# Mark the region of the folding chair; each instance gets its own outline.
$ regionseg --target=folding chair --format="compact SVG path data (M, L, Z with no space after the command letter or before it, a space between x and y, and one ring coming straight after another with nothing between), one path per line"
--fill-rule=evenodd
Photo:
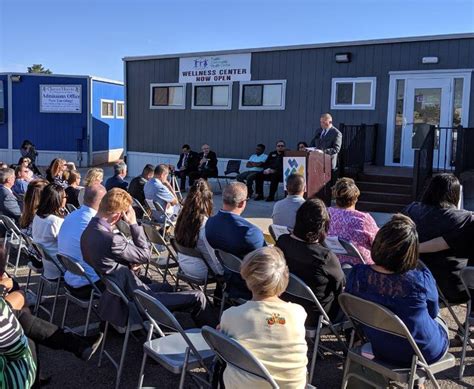
M309 371L309 383L312 383L315 367L318 351L320 347L325 350L330 352L337 357L342 358L336 351L320 345L320 339L321 335L325 335L334 334L346 352L347 347L341 336L341 332L348 327L347 322L343 322L335 324L331 321L318 299L305 282L293 274L290 274L288 286L285 293L291 296L306 300L314 304L319 313L318 321L315 327L306 327L306 337L314 341L313 356L312 354L311 363Z
M133 206L141 210L143 214L142 220L143 219L149 221L151 221L151 218L148 211L147 211L143 205L138 199L134 198L132 198L133 202Z
M162 227L163 233L163 237L167 236L166 235L167 229L170 226L174 227L174 224L159 203L153 201L153 200L146 199L147 206L148 206L151 211L153 217L153 211L164 214L164 222L154 221L155 223L160 225Z
M112 323L106 320L104 332L99 358L98 367L101 367L103 353L108 358L117 371L115 388L118 389L120 385L121 376L124 364L128 344L129 338L131 332L143 328L142 324L133 324L131 318L131 310L135 309L133 300L129 300L128 298L115 282L106 277L101 277L101 278L105 285L108 292L120 298L123 303L127 306L127 324L125 328L125 333L119 362L118 363L106 349L105 351L105 345L109 327Z
M215 251L217 257L221 263L224 269L231 273L238 275L240 278L240 268L242 260L234 255L219 249ZM245 304L246 300L242 298L231 298L227 290L227 286L228 285L224 284L223 288L221 305L219 318L224 310L226 301L229 300L232 304L239 305Z
M76 206L72 205L74 204L67 203L66 206L66 210L67 208L68 213L71 213L75 211L76 210L77 210Z
M224 176L218 176L217 179L220 189L222 192L222 187L220 181L221 178L226 180L226 184L228 184L228 179L235 179L240 173L241 160L228 160L225 172L224 171Z
M269 232L272 238L275 242L276 243L278 239L281 235L290 233L290 229L289 231L288 227L274 224L273 224L272 223L269 227Z
M273 389L279 389L278 385L266 368L250 351L246 349L240 344L226 335L208 326L204 326L202 329L202 335L204 339L210 347L219 357L222 360L232 367L257 377L269 383Z
M179 269L176 275L176 290L179 286L179 280L182 280L186 282L194 289L198 289L203 292L209 301L209 297L207 291L207 287L209 283L213 283L217 281L216 280L211 269L206 260L199 251L193 248L188 248L181 245L177 242L175 238L171 238L171 244L178 256L179 254L186 255L191 257L200 258L204 262L206 266L208 271L204 279L197 278L187 274L179 268Z
M177 255L173 250L171 244L167 242L164 238L159 232L160 225L155 223L151 221L143 221L142 226L149 242L151 243L151 249L153 254L157 255L158 259L154 261L150 259L149 263L153 264L156 269L163 278L163 281L166 282L168 271L174 282L176 282L176 277L168 270L178 266ZM160 250L158 250L157 246L164 246L168 253L166 259L162 258ZM148 273L148 267L147 265L146 274ZM173 263L169 263L172 259ZM162 270L164 267L164 271Z
M144 377L144 371L147 359L149 356L166 369L175 374L180 374L180 379L179 388L183 389L186 372L197 368L203 368L210 380L209 370L205 364L212 361L214 354L202 337L200 329L192 329L184 330L173 315L163 304L153 297L140 290L134 290L135 300L150 322L150 327L148 333L147 339L143 346L144 353L139 378L138 388L142 388ZM211 386L209 382L196 375L192 374L191 377L202 385ZM160 326L176 331L176 333L165 335ZM155 329L161 337L156 339L152 339Z
M169 175L169 179L171 183L171 185L178 198L179 201L183 200L183 197L181 191L180 186L178 183L176 175L174 173Z
M69 301L78 306L84 309L87 309L87 312L83 335L87 337L91 313L94 307L94 301L101 297L101 292L84 269L75 259L63 254L57 254L58 259L65 269L75 275L86 278L89 283L91 290L89 299L82 299L77 297L72 294L69 286L65 282L65 294L66 300L61 324L61 328L64 328L65 321L66 319Z
M36 260L40 264L32 262L34 260L29 260L27 264L29 270L26 282L25 290L26 296L30 295L32 299L27 299L27 301L34 301L36 306L37 297L37 293L34 292L30 287L31 275L33 271L36 275L41 275L42 271L42 258L41 253L37 251L33 243L32 239L27 234L21 233L22 238L25 240L26 246L28 249L28 256L34 256Z
M341 255L354 258L360 262L360 263L365 264L365 260L358 250L351 242L337 236L327 236L324 243L329 248L337 255Z
M40 281L38 287L36 302L34 310L34 314L37 315L40 309L46 313L50 317L49 321L53 322L55 310L57 302L59 295L60 287L64 285L64 270L58 260L48 255L41 244L35 242L31 242L34 248L41 256L42 262L49 261L53 263L56 266L60 273L60 276L56 279L52 280L45 277L44 274L44 266L40 277ZM42 298L45 286L52 288L54 288L54 292L53 305L50 311L42 305Z
M468 342L472 349L474 349L473 343L470 338L470 327L469 318L472 307L472 299L471 290L474 289L474 267L468 266L461 270L460 277L468 295L469 299L467 303L466 316L464 327L464 333L462 351L459 374L459 379L462 379L463 377L465 365L465 359L467 348Z
M437 389L441 388L433 374L449 369L455 365L455 359L453 355L448 353L437 362L431 364L427 363L411 334L401 319L388 309L378 304L367 301L347 293L342 293L339 297L339 304L353 325L353 328L344 370L343 380L341 388L346 389L350 378L354 377L361 381L376 387L381 387L371 382L367 375L362 375L350 370L351 362L376 372L388 380L404 384L408 384L408 388L413 389L415 384L421 384L428 378ZM412 346L413 352L411 367L396 366L384 362L375 358L370 358L370 343L355 347L354 343L355 333L363 334L363 325L407 341Z
M22 233L12 219L5 215L0 215L0 222L4 227L6 231L4 242L4 248L6 251L6 267L14 267L13 276L16 277L22 250L25 248L25 243L22 237ZM10 264L10 256L12 248L16 249L16 256L14 265Z

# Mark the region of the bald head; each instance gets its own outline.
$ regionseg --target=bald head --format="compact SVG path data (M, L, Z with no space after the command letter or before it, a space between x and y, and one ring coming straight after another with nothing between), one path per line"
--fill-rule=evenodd
M100 202L106 193L106 189L102 185L98 184L94 184L94 185L86 187L85 190L84 196L84 200L83 205L87 206L96 210L98 210Z

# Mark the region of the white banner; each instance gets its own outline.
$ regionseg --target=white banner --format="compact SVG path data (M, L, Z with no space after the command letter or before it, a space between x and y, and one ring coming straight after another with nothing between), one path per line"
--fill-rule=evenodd
M40 85L40 112L47 113L82 113L82 85Z
M197 83L216 82L249 81L251 78L251 53L245 54L238 54L207 56L185 57L179 59L179 83Z

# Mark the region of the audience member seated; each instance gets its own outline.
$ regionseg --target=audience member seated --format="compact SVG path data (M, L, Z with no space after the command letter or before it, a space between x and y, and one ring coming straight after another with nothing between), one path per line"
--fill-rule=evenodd
M145 198L161 205L162 208L171 219L175 219L179 211L179 203L175 192L168 180L169 172L169 165L161 164L155 167L154 172L154 177L152 178L145 184L144 189ZM160 223L164 223L166 218L165 214L159 210L153 210L153 219Z
M198 170L199 163L200 161L199 154L191 150L191 148L188 144L182 145L182 152L181 154L175 170L175 174L180 178L180 190L185 192L186 188L186 177L189 177L189 186L193 185L192 184L190 175Z
M147 182L152 178L154 173L154 169L153 165L147 164L143 169L141 175L136 177L132 179L129 185L128 190L129 194L143 205L145 205L145 200L144 187ZM137 216L141 219L142 215L137 213Z
M151 256L149 244L142 227L137 224L136 216L132 206L132 197L125 191L118 188L112 188L102 199L96 216L92 218L81 237L81 250L83 258L96 272L100 276L112 279L129 298L133 298L133 290L139 289L154 296L171 310L189 310L198 325L203 323L199 314L206 306L206 299L203 293L199 291L190 291L172 293L173 288L167 284L152 283L147 285L140 280L136 273L142 264L146 264ZM101 298L99 312L102 319L107 320L118 326L124 326L127 321L127 312L119 299L105 291ZM122 235L113 233L114 227L120 219L129 224L131 235L130 241ZM132 322L140 322L139 318L132 316Z
M181 270L186 274L204 280L208 273L208 266L211 270L213 275L223 275L223 269L216 257L214 251L207 241L205 234L205 226L208 219L212 215L213 207L213 194L207 181L198 178L190 189L177 220L174 232L176 241L182 246L189 248L193 248L200 252L205 261L201 258L192 257L178 252L178 260Z
M80 208L68 215L63 222L58 235L58 252L68 256L74 260L82 266L86 273L99 289L103 290L103 285L98 276L91 266L85 262L82 256L80 243L82 234L92 218L96 216L99 205L106 192L105 188L101 184L96 184L85 189L84 203ZM90 298L91 286L87 278L73 274L67 270L64 278L72 294L79 298L86 299Z
M114 176L110 177L105 183L105 187L107 191L111 190L113 188L119 188L127 191L128 182L123 179L127 176L127 165L122 161L114 164Z
M84 195L85 188L89 186L99 185L102 184L104 177L104 172L102 168L92 168L87 171L87 172L85 177L83 181L83 185L84 185L80 190L78 197L78 201L80 205L83 203Z
M286 145L283 140L279 140L276 145L277 149L275 151L271 152L263 165L264 170L256 175L256 190L257 196L255 200L264 200L263 187L264 181L270 181L270 187L269 194L266 201L274 201L274 197L277 191L279 182L282 182L283 176L283 158Z
M69 176L67 181L69 185L65 190L67 198L67 203L74 205L78 209L80 206L78 198L81 187L80 186L81 177L80 173L76 170L69 171Z
M456 240L460 235L464 226L473 223L474 219L472 212L465 210L457 209L460 197L460 182L453 174L445 173L433 177L425 191L420 202L415 202L409 205L404 211L416 224L420 242L425 242L438 237L445 237L448 241ZM420 258L430 270L443 294L450 303L459 303L467 301L468 297L459 276L460 270L467 265L468 259L474 260L474 252L467 257L458 257L455 248L438 252L422 254Z
M299 143L298 141L297 147L297 151L306 151L306 148L308 148L308 144L304 141L300 141Z
M214 151L210 150L210 146L207 144L203 144L201 148L201 153L199 153L199 161L198 170L190 174L189 181L191 187L197 178L202 178L206 180L209 178L216 177L218 176L218 171L217 164L218 162L216 154Z
M272 216L273 224L284 226L286 226L292 230L294 228L296 213L300 206L306 201L303 197L305 190L305 180L303 176L299 174L291 174L287 179L287 185L286 187L288 194L286 198L274 204Z
M28 169L28 181L30 181L35 178L40 177L41 177L41 174L35 174L33 171L32 166L33 166L30 159L26 157L20 157L17 166L22 166L27 169Z
M248 197L251 198L254 192L253 188L253 184L256 178L258 173L263 171L263 165L267 158L267 155L264 153L265 149L265 145L259 143L256 147L256 153L251 155L246 165L247 171L241 173L237 175L236 180L240 182L246 183L248 192Z
M57 184L52 183L47 185L41 193L40 200L36 214L33 219L32 228L32 237L34 242L40 244L44 249L47 258L43 258L43 273L46 278L52 280L59 278L61 275L60 271L52 261L51 258L55 259L58 252L58 243L57 239L59 231L64 220L64 214L63 210L66 204L66 195L63 187Z
M88 337L79 336L71 332L65 332L57 326L31 314L26 304L25 294L19 288L18 284L5 273L6 258L3 251L0 247L0 313L0 332L6 328L10 328L11 334L15 331L17 338L16 344L17 348L16 353L8 355L2 344L0 347L1 351L0 358L0 381L3 385L6 377L7 385L1 388L27 388L31 386L22 386L20 382L26 378L30 382L35 381L34 388L40 388L39 368L36 369L36 376L33 367L38 366L35 343L56 350L64 350L72 353L77 357L85 361L89 360L98 348L103 337L102 333ZM5 362L10 368L15 365L15 361L23 361L20 365L16 364L17 369L14 377L12 370L7 367L5 372ZM14 382L13 386L8 386L8 377L21 380ZM0 337L1 344L5 339L4 335Z
M24 197L23 206L23 210L21 216L19 220L19 226L22 232L31 237L32 237L32 226L33 220L39 205L42 190L50 183L46 180L42 179L35 179L29 183L26 193Z
M292 234L285 234L280 236L276 244L284 253L290 272L303 280L312 290L326 312L332 320L336 319L339 312L338 297L343 289L345 277L338 259L324 244L329 227L330 218L324 203L319 199L310 199L303 203L297 212L295 225ZM312 326L316 324L319 316L318 312L313 304L307 301L297 299L296 301L304 306L308 315L307 324Z
M15 173L13 169L9 168L0 169L0 213L7 216L11 218L18 224L21 214L21 210L17 199L13 193L12 188L15 182Z
M252 294L252 300L242 305L230 308L223 312L220 324L220 330L238 342L260 360L281 388L304 388L306 383L307 345L305 338L305 326L306 312L300 305L282 301L279 296L288 288L289 272L282 252L277 248L264 247L252 252L246 256L241 267L241 274ZM226 389L255 388L266 388L270 386L257 377L227 365L223 377Z
M352 243L359 251L367 264L373 264L371 257L370 252L374 238L379 229L373 217L368 213L359 211L355 209L360 192L353 179L345 177L338 179L333 189L333 197L336 203L336 207L330 207L329 212L331 219L328 236L336 236ZM338 255L341 264L348 263L352 265L362 262L356 258L342 255Z
M46 178L50 183L54 183L64 188L67 188L68 184L64 176L64 175L68 168L67 163L64 159L56 158L51 161L50 165L46 171Z
M207 241L213 249L219 249L241 258L250 252L266 245L262 231L256 226L252 224L240 215L245 209L247 201L247 189L244 183L236 182L232 182L224 188L222 196L223 205L221 210L215 215L209 218L205 227ZM227 286L227 290L232 297L250 299L251 297L249 292L240 276L235 276L231 274L225 274Z
M29 165L27 166L37 177L41 177L42 175L35 163L36 163L36 159L38 155L38 153L35 148L34 144L30 141L28 140L24 140L20 148L20 152L23 158L25 158L29 159ZM21 164L20 161L19 164Z
M429 270L424 267L417 268L418 254L418 236L415 224L408 217L398 214L380 229L376 236L372 246L371 254L375 265L356 265L353 269L348 278L345 291L368 301L375 302L388 308L403 321L412 335L421 352L429 364L436 362L444 356L449 346L448 331L446 326L438 316L439 312L437 287L436 282ZM363 330L371 343L375 357L395 365L409 367L412 363L413 351L409 343L399 337L367 327Z
M8 168L8 165L5 163L0 161L0 169L4 169Z
M18 197L16 198L23 198L26 192L28 185L29 181L31 181L29 174L30 170L22 165L18 165L15 169L15 178L16 176L15 182L12 188L12 192Z

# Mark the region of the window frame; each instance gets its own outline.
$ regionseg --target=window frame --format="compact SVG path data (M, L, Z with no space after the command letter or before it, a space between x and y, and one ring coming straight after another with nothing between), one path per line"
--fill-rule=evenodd
M115 103L115 117L118 119L124 119L125 117L125 106L124 101L118 100ZM118 107L120 103L123 107L123 115L121 116L119 116L119 112Z
M100 108L101 118L111 119L115 118L115 101L110 99L100 99ZM113 104L112 105L112 110L113 112L111 116L109 115L104 115L103 108L103 104L104 102Z
M349 78L332 78L331 87L331 109L336 110L375 110L376 94L376 77L353 77ZM352 83L353 87L352 100L352 104L336 104L337 86L340 83ZM360 83L366 83L370 82L371 86L370 91L370 104L354 104L355 94L355 84Z
M191 102L191 109L196 110L232 110L232 100L233 82L211 82L209 83L195 83L191 84L192 91ZM228 86L228 102L226 106L222 105L211 105L207 106L199 105L195 105L195 87L214 87L217 86ZM211 88L211 101L212 103L213 91Z
M2 106L1 105L0 109L3 110L3 114L0 117L0 125L6 124L5 123L6 112L5 107L5 84L2 79L1 81L0 79L0 84L2 93L1 94L1 98L0 102Z
M149 106L150 109L186 109L186 98L187 90L186 83L150 83ZM153 105L153 88L157 87L182 87L183 94L182 99L182 105Z
M251 81L241 81L239 84L239 110L285 110L286 106L286 90L287 80L255 80ZM263 85L262 92L262 105L256 106L251 106L243 105L243 91L245 85ZM273 85L275 84L281 84L282 88L281 102L280 106L270 105L267 106L263 105L264 85Z

